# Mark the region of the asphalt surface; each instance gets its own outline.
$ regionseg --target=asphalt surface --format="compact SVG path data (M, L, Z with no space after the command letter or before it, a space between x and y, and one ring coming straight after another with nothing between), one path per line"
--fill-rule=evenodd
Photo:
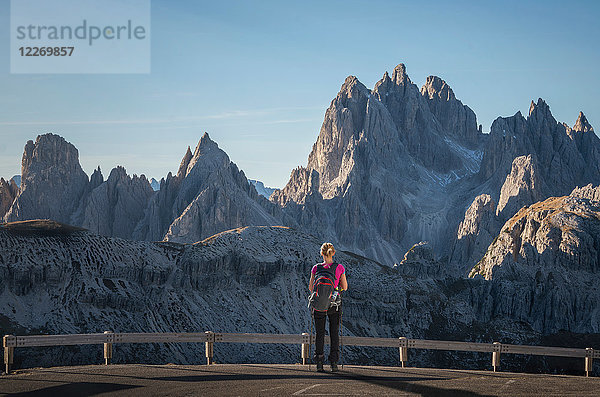
M538 375L500 372L386 367L346 366L337 373L317 373L313 367L298 365L219 364L204 366L126 364L103 366L96 365L19 370L9 375L0 376L0 396L95 396L224 396L335 396L392 395L415 396L506 396L524 395L549 396L600 396L600 378L578 376Z

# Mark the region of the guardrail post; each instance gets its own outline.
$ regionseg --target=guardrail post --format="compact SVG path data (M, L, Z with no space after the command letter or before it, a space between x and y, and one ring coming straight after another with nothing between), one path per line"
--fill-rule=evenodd
M408 343L408 339L405 337L399 337L400 343L399 351L401 364L402 368L404 368L406 363L408 359L407 355Z
M105 365L108 365L113 355L113 343L104 343L104 355ZM113 332L111 331L104 331L104 334L113 334Z
M301 352L302 364L306 366L309 362L310 356L310 341L309 339L310 337L308 333L302 333L303 338L303 342L301 346Z
M501 343L499 342L493 342L492 362L493 370L495 373L500 366L500 365Z
M213 363L213 358L214 350L213 352L215 338L214 337L214 333L211 331L205 331L208 337L207 339L208 339L205 343L205 353L207 361L207 365L212 365Z
M593 368L593 359L594 349L592 348L586 348L585 367L586 378L587 377L589 377L589 373L592 372Z
M3 337L4 357L4 361L6 368L6 373L8 376L10 369L10 365L13 364L14 352L14 347L12 346L8 346L8 339L11 339L16 337L12 335L6 335Z

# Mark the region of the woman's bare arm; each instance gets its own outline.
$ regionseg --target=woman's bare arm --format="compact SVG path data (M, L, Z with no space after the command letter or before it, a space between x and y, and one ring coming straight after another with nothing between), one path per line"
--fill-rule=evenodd
M311 273L311 277L309 283L309 291L312 292L313 290L314 276L315 275Z
M343 290L347 290L348 288L348 283L346 278L346 274L344 272L340 278L339 285L342 291Z

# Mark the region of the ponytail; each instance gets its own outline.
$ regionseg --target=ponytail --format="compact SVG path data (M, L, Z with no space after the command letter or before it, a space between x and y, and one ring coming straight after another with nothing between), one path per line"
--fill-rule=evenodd
M333 244L329 243L324 243L321 247L321 255L323 255L327 257L331 257L335 254L335 250Z

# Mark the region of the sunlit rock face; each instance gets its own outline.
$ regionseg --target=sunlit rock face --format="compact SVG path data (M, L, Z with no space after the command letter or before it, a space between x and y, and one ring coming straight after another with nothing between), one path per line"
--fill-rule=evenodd
M534 329L547 333L568 330L585 333L590 332L597 333L600 329L600 320L596 308L600 298L598 279L600 263L600 203L597 199L599 189L589 186L584 189L577 189L569 196L551 198L523 208L503 225L501 231L478 264L472 269L471 276L481 275L501 289L494 292L495 297L493 307L482 302L478 309L482 316L502 315L525 319Z

